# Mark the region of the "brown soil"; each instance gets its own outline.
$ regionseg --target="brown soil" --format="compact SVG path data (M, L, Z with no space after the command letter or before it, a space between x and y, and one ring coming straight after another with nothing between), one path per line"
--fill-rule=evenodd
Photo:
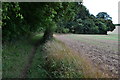
M77 52L81 55L85 56L86 57L91 61L93 65L103 72L112 77L118 77L118 67L119 69L118 62L118 52L116 48L118 47L116 43L113 41L101 40L100 39L98 40L92 38L87 36L87 37L80 36L80 35L75 38L79 38L77 37L84 39L82 40L78 40L74 38L70 38L69 35L71 34L66 34L68 35L54 35L55 38L65 43L68 47ZM91 41L94 42L98 43L96 44L92 44L88 43ZM84 41L85 40L87 41Z

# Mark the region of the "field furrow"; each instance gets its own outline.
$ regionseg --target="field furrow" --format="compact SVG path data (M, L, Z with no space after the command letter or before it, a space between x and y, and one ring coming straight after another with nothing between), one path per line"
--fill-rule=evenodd
M111 76L116 77L114 76L118 76L118 67L119 69L118 61L119 57L118 59L118 36L116 35L84 35L68 34L64 35L66 34L62 35L54 35L54 37L62 41L63 42L69 47L75 51L78 52L86 57L90 59L93 64L94 65L104 72Z

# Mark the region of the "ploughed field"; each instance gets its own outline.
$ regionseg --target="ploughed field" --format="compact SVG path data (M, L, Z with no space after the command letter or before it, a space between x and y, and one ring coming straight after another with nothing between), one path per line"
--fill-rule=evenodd
M118 76L118 69L120 66L118 64L118 43L119 39L118 41L118 36L117 34L101 35L89 35L85 34L87 35L79 34L55 34L54 37L63 42L69 47L73 50L80 54L80 56L82 56L86 58L87 60L91 61L92 64L103 72L107 75L114 76Z

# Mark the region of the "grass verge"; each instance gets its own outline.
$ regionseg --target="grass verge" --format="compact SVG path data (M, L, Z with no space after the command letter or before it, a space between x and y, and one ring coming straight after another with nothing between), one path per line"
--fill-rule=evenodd
M3 45L2 60L2 66L3 72L2 74L3 78L19 78L20 75L25 65L27 64L29 55L30 55L31 51L34 46L35 43L39 41L43 34L37 34L35 35L34 35L29 38L25 38L12 42L5 42Z
M49 41L44 44L40 44L40 45L37 50L35 55L31 66L28 74L28 78L100 78L105 77L106 79L106 75L105 75L91 65L89 61L87 61L81 56L75 52L73 51L69 48L63 43L57 40L53 39L54 40ZM3 52L2 56L3 64L2 66L3 70L3 78L19 78L19 76L24 67L27 62L28 57L33 47L30 43L34 44L39 41L39 40L42 36L42 34L37 34L39 35L36 35L30 39L25 39L10 43L5 43L3 46Z
M89 62L90 61L86 61L82 56L80 56L69 48L63 43L57 40L51 40L53 41L49 41L43 45L39 47L34 58L33 63L30 69L28 76L30 78L103 78L106 77L104 78L108 77L105 75L97 69L92 66Z
M30 43L26 41L28 40L23 39L25 40L20 40L15 42L7 43L6 42L3 46L2 59L2 65L3 73L2 74L3 78L18 78L18 76L19 76L21 71L26 63L28 55L29 55L29 53L31 50L33 46L29 44Z

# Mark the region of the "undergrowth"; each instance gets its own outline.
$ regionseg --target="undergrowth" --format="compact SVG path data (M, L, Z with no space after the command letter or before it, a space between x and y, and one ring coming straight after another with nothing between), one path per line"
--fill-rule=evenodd
M27 76L29 78L98 78L107 77L91 65L89 61L85 60L85 58L84 58L74 51L69 48L63 43L62 42L55 39L48 41L44 44L40 44L40 46L38 47L33 60ZM33 43L34 44L40 40L43 34L40 34L33 36L29 39L25 39L16 41L15 42L7 43L6 42L3 46L2 60L3 60L2 64L3 72L3 78L19 78L19 76L24 67L27 62L28 57L33 47Z
M89 64L89 61L87 61L80 56L69 48L63 43L57 40L53 39L52 41L49 41L43 45L40 46L36 52L36 54L33 62L28 75L29 78L98 78L105 77L105 75L98 71L94 67Z
M27 61L27 58L33 46L29 44L29 43L25 38L24 40L20 40L15 42L6 43L3 45L2 60L2 65L3 73L2 74L3 78L18 78L20 74L20 73L22 70Z
M2 56L2 77L5 78L19 78L20 75L22 71L28 60L28 56L30 55L31 51L34 46L35 43L39 40L40 40L43 34L35 34L28 38L24 37L21 39L14 41L8 42L4 42L3 46L1 47L3 47Z

